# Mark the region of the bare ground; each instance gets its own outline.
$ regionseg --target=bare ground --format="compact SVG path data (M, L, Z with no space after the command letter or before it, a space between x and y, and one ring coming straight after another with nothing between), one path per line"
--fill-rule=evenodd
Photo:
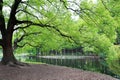
M14 67L5 66L0 64L0 80L119 80L107 75L94 72L87 71L76 69L65 67L57 66L42 64L30 64L30 66L25 66L20 68Z

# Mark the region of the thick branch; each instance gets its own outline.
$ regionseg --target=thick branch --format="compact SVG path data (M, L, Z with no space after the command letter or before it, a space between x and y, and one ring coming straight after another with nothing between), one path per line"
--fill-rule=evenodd
M31 24L29 24L23 27L18 27L14 29L14 31L19 29L23 29L27 28L31 26Z
M16 19L15 14L16 16L16 11L21 1L22 0L14 0L14 2L11 9L10 16L7 27L8 32L9 31L13 31L13 29L16 23Z
M32 25L36 26L45 27L51 27L52 28L56 26L52 26L48 24L37 23L30 21L24 20L22 21L17 21L17 24L27 24L32 26Z
M17 24L33 24L33 22L31 21L25 20L19 21L21 20L17 20Z
M5 21L4 16L2 11L3 7L3 0L0 0L0 29L2 36L4 36L6 31L5 26Z
M35 23L31 21L17 21L17 23L22 24L24 23L25 25L25 23L28 24L29 24L42 27L50 28L54 30L60 34L58 35L62 35L60 36L65 37L71 39L73 41L75 42L73 43L80 44L71 37L73 36L67 35L65 34L60 31L56 26L52 26L47 24L43 24Z
M0 44L2 47L3 44L3 40L1 38L0 40Z
M62 33L56 26L46 25L48 24L43 24L35 23L31 21L19 21L16 23L23 24L24 23L37 26L44 27L52 28L58 32L59 32L61 36L68 37L67 35L62 34Z

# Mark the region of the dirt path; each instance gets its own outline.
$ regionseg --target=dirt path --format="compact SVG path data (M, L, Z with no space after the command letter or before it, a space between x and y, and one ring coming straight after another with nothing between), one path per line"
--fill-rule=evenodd
M0 65L0 80L119 80L114 78L113 78L110 76L98 73L87 71L85 71L77 69L67 68L68 67L55 66L43 64L30 64L32 65L28 67L28 66L23 67L19 68L12 67Z

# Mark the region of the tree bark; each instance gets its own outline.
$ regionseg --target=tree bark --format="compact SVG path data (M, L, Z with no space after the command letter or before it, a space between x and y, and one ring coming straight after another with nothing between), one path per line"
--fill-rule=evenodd
M11 62L15 64L17 61L13 53L12 42L12 36L11 38L12 34L8 34L4 37L3 38L3 47L2 45L3 51L3 57L1 62L3 63L1 64L5 64L5 65L10 63Z

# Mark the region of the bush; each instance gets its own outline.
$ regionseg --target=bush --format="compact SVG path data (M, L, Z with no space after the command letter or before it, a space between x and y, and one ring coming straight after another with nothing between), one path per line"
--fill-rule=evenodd
M110 69L115 73L115 74L120 75L120 46L119 46L113 45L115 46L110 47L108 56L106 60Z

